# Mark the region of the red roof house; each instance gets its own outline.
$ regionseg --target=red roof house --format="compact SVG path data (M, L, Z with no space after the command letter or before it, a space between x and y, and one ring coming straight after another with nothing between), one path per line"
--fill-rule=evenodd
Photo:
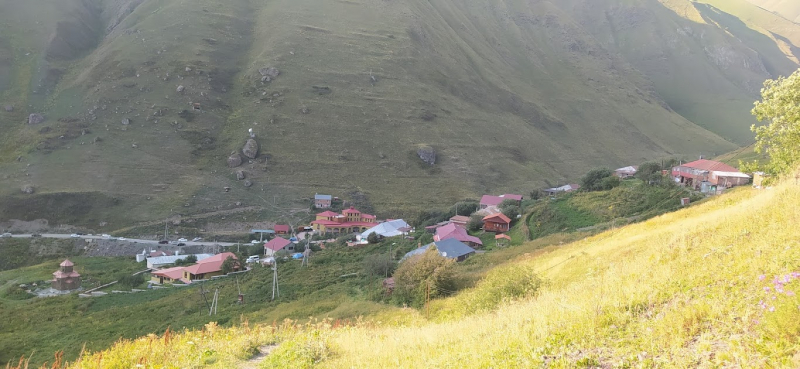
M496 206L500 205L503 201L508 200L514 200L521 203L523 196L514 194L504 194L499 196L487 195L483 195L480 201L480 208L482 209L486 208L490 206Z
M455 223L451 223L437 228L434 237L434 241L440 241L453 238L474 248L475 247L483 246L482 241L477 237L469 235L465 229Z
M351 206L340 214L329 211L318 213L315 221L311 222L311 226L315 231L323 233L358 233L363 232L376 225L376 216L363 213Z
M272 256L277 252L283 249L292 244L290 241L280 237L275 237L264 245L265 249L265 255Z
M278 234L289 234L291 230L289 226L289 225L276 224L274 227L275 233Z
M500 233L508 231L510 228L511 219L501 213L489 215L482 219L484 223L484 231L489 232L493 232Z
M157 271L152 272L151 277L151 282L161 284L168 283L172 283L182 279L185 267L174 267L172 268L164 269Z
M680 184L697 189L705 188L705 184L716 186L732 187L749 183L750 177L747 175L738 171L738 169L723 163L704 159L682 164L672 168L672 175Z
M192 280L196 280L207 279L214 276L222 275L222 265L228 257L238 260L234 253L228 252L218 254L200 261L197 264L184 268L182 280L187 283L191 283ZM240 266L236 265L233 270L239 270Z

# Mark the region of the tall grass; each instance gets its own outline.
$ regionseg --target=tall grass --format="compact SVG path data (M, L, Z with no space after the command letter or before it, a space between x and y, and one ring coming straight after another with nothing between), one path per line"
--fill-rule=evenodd
M264 367L356 367L360 368L477 367L722 367L797 367L800 348L800 297L800 245L794 225L800 224L800 186L787 183L766 191L742 189L690 208L560 246L553 246L495 269L473 288L448 299L431 304L432 318L427 320L414 313L395 320L386 316L345 326L326 321L274 331L271 327L217 329L215 325L169 338L152 336L121 342L105 352L84 355L72 368L94 368L99 360L104 367L133 366L146 359L145 366L182 367L240 365L258 344L280 343L260 365Z

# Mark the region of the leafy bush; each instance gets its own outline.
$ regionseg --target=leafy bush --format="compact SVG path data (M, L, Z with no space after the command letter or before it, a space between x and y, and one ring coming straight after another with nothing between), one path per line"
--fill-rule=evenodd
M483 226L483 224L482 217L478 215L473 215L468 222L467 225L468 230L472 231L476 231L480 230Z
M368 235L367 240L370 244L375 244L381 241L380 240L379 236L374 232L372 232Z
M604 184L603 180L609 177L613 176L613 172L607 168L598 168L590 171L585 175L581 179L581 186L583 190L588 191L598 191L603 190L608 183Z
M659 163L651 162L647 162L640 165L636 173L636 177L645 182L646 183L650 180L650 176L654 174L658 172L660 177L661 166Z
M395 288L394 296L405 303L409 303L414 306L421 306L426 302L426 297L431 298L448 295L455 291L455 276L454 271L455 261L442 257L438 252L435 247L431 247L422 254L414 256L401 263L394 274Z
M118 278L118 284L125 287L129 288L133 288L139 286L145 282L144 274L130 275L126 274L122 275Z
M389 254L377 254L373 255L370 255L364 258L364 269L366 274L376 276L382 276L387 277L391 275L394 270L396 266L395 262L391 258Z

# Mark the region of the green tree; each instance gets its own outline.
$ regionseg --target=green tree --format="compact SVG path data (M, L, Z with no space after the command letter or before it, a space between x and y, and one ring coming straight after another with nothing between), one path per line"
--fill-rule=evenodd
M231 256L228 256L223 262L221 266L221 271L223 274L227 274L232 272L240 267L239 261Z
M455 291L455 261L442 257L434 246L426 250L423 254L414 256L401 263L394 274L395 288L394 295L401 300L414 306L420 306L424 304L426 297L433 298L447 295Z
M621 181L619 177L615 176L612 176L614 175L603 178L600 182L599 189L602 190L610 190L617 187L621 184Z
M639 179L645 182L649 182L652 178L651 176L654 174L660 174L661 168L661 164L654 162L647 162L640 165L637 171L635 176Z
M501 209L501 212L510 219L511 219L512 223L516 220L518 215L520 215L520 207L515 205L511 206L508 206Z
M761 126L752 125L751 129L756 135L756 141L755 152L760 153L766 153L770 159L769 163L762 167L766 171L777 174L784 173L792 169L800 160L800 69L788 77L781 77L776 80L766 80L761 91L762 100L756 102L752 113L760 122L764 122L768 124ZM750 167L758 167L760 163L756 162Z
M586 191L596 191L605 190L604 186L603 179L613 176L613 172L607 168L598 168L590 171L585 175L581 179L581 187Z
M396 264L391 258L389 254L378 254L365 257L364 262L364 267L365 271L368 275L381 276L387 277L391 275L395 268Z
M197 262L197 258L195 255L191 254L192 255L189 255L185 258L176 260L175 264L176 266L191 265L196 263Z
M380 241L380 237L374 232L372 232L368 235L367 239L368 243L373 244L375 244L379 242Z
M467 225L468 230L472 231L476 231L480 230L483 226L483 222L482 218L484 218L479 215L473 215L468 222Z

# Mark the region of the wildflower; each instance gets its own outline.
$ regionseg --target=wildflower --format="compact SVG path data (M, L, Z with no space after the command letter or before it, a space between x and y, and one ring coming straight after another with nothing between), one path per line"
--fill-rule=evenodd
M771 291L770 287L764 287L764 291L766 292L770 292Z
M785 294L788 296L795 296L795 293L792 291L787 290L786 292L785 290Z
M766 276L767 275L762 274L760 275L759 275L758 279L761 281L765 280Z
M768 311L773 312L775 311L775 307L774 306L770 306L768 310Z

